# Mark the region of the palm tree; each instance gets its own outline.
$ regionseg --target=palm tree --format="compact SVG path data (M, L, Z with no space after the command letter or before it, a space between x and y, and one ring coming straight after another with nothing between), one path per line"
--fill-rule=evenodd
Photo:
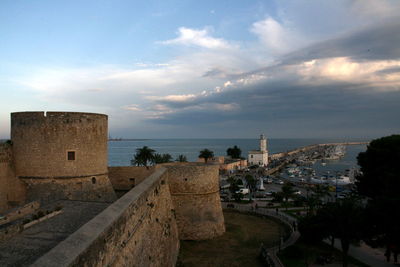
M295 195L295 189L294 191L293 186L288 183L287 183L282 186L281 191L282 196L285 201L285 204L287 210L287 208L289 199L294 197Z
M228 148L227 151L227 155L234 159L237 159L241 157L241 149L235 145L233 148Z
M207 149L203 149L205 150L200 151L199 158L204 158L205 162L206 164L209 158L213 158L214 156L214 155L213 151Z
M140 166L144 166L147 168L148 168L148 164L150 164L154 163L154 153L155 151L146 146L144 146L144 147L136 149L136 153L131 161L131 164L134 165Z
M163 163L167 163L172 162L172 156L169 154L161 154L155 153L154 156L154 163L159 164Z
M181 154L180 156L179 154L175 161L180 162L187 162L187 157L186 156Z
M252 191L253 193L256 189L256 186L257 182L255 178L251 175L250 176L249 174L245 176L246 183L248 188L250 189L250 193L249 194L251 200L252 195Z
M311 215L314 214L316 207L320 205L320 199L319 199L313 194L308 194L306 197L306 204L308 207L307 214Z
M165 154L163 154L162 157L164 163L168 163L173 161L173 159L171 155L167 153Z
M318 184L310 190L312 190L314 194L314 195L318 200L319 203L317 204L321 204L321 198L323 198L329 196L330 196L329 190L328 186Z

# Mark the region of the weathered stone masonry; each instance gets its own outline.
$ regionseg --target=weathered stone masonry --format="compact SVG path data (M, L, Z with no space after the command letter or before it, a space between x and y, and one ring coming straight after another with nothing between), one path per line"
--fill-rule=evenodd
M22 204L25 202L26 194L26 185L22 182L16 178L14 168L12 153L12 146L6 143L4 144L0 144L0 213L14 207Z
M160 169L119 199L105 210L37 261L32 266L40 267L51 266L157 266L175 266L176 261L179 250L179 243L178 232L172 203L167 182L166 169Z
M116 197L108 178L107 159L107 141L108 131L107 116L101 114L66 112L19 112L11 114L11 136L16 176L27 184L27 200L41 200L45 202L49 202L60 199L103 201L114 201Z
M175 164L165 164L168 169L169 184L173 203L176 210L176 219L178 225L180 240L197 240L213 238L222 234L225 232L224 217L223 218L219 190L219 164L185 163L181 164L177 163Z
M28 201L37 200L45 204L60 199L104 202L115 201L106 209L35 262L35 266L174 266L179 252L179 239L201 240L215 237L225 232L223 215L219 197L218 174L218 165L197 163L179 163L167 164L150 168L126 167L107 167L107 116L101 114L66 112L18 112L11 115L11 132L12 144L0 145L0 212L10 208L10 203L21 205ZM114 189L128 192L116 201Z

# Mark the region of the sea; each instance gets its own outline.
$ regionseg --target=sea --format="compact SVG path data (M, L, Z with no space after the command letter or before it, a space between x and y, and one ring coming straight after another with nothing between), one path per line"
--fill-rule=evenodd
M242 152L242 157L247 158L248 151L259 149L259 139L138 139L136 140L127 140L109 141L108 146L108 154L109 166L131 166L131 160L137 149L146 146L154 150L158 153L162 154L169 153L174 159L179 155L185 155L189 161L197 161L198 157L200 151L206 148L214 152L214 156L222 156L226 155L226 151L229 147L238 146ZM288 151L301 147L314 144L327 143L357 141L367 141L369 140L329 139L284 139L272 138L268 140L267 146L270 154ZM366 145L353 145L347 147L345 156L339 160L327 161L327 168L331 167L334 170L340 171L345 169L349 169L353 167L357 167L357 155L361 152L366 150Z

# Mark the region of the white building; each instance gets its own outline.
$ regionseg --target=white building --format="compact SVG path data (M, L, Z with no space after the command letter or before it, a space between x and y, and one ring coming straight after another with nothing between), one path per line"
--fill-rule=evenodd
M249 165L257 165L266 167L268 163L268 158L267 141L263 134L260 136L259 145L260 149L258 150L253 150L248 152L248 159Z

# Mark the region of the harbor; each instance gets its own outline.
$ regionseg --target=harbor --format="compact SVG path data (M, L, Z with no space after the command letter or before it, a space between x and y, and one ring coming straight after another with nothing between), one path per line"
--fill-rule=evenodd
M350 192L354 184L355 178L359 170L356 159L358 154L366 149L366 143L360 142L354 143L341 143L312 145L296 149L288 152L272 154L270 157L270 161L267 167L260 167L250 166L246 169L242 170L236 170L230 175L242 181L240 187L248 188L245 177L249 175L253 176L256 181L256 187L253 193L252 197L262 201L269 201L273 199L274 193L280 192L283 184L290 184L293 188L295 195L302 196L307 196L316 187L323 187L327 189L328 193L325 200L332 201L336 198L341 198ZM228 191L229 185L227 181L229 176L221 175L221 181L223 198L226 200L230 199ZM243 199L248 199L252 196L245 194Z

